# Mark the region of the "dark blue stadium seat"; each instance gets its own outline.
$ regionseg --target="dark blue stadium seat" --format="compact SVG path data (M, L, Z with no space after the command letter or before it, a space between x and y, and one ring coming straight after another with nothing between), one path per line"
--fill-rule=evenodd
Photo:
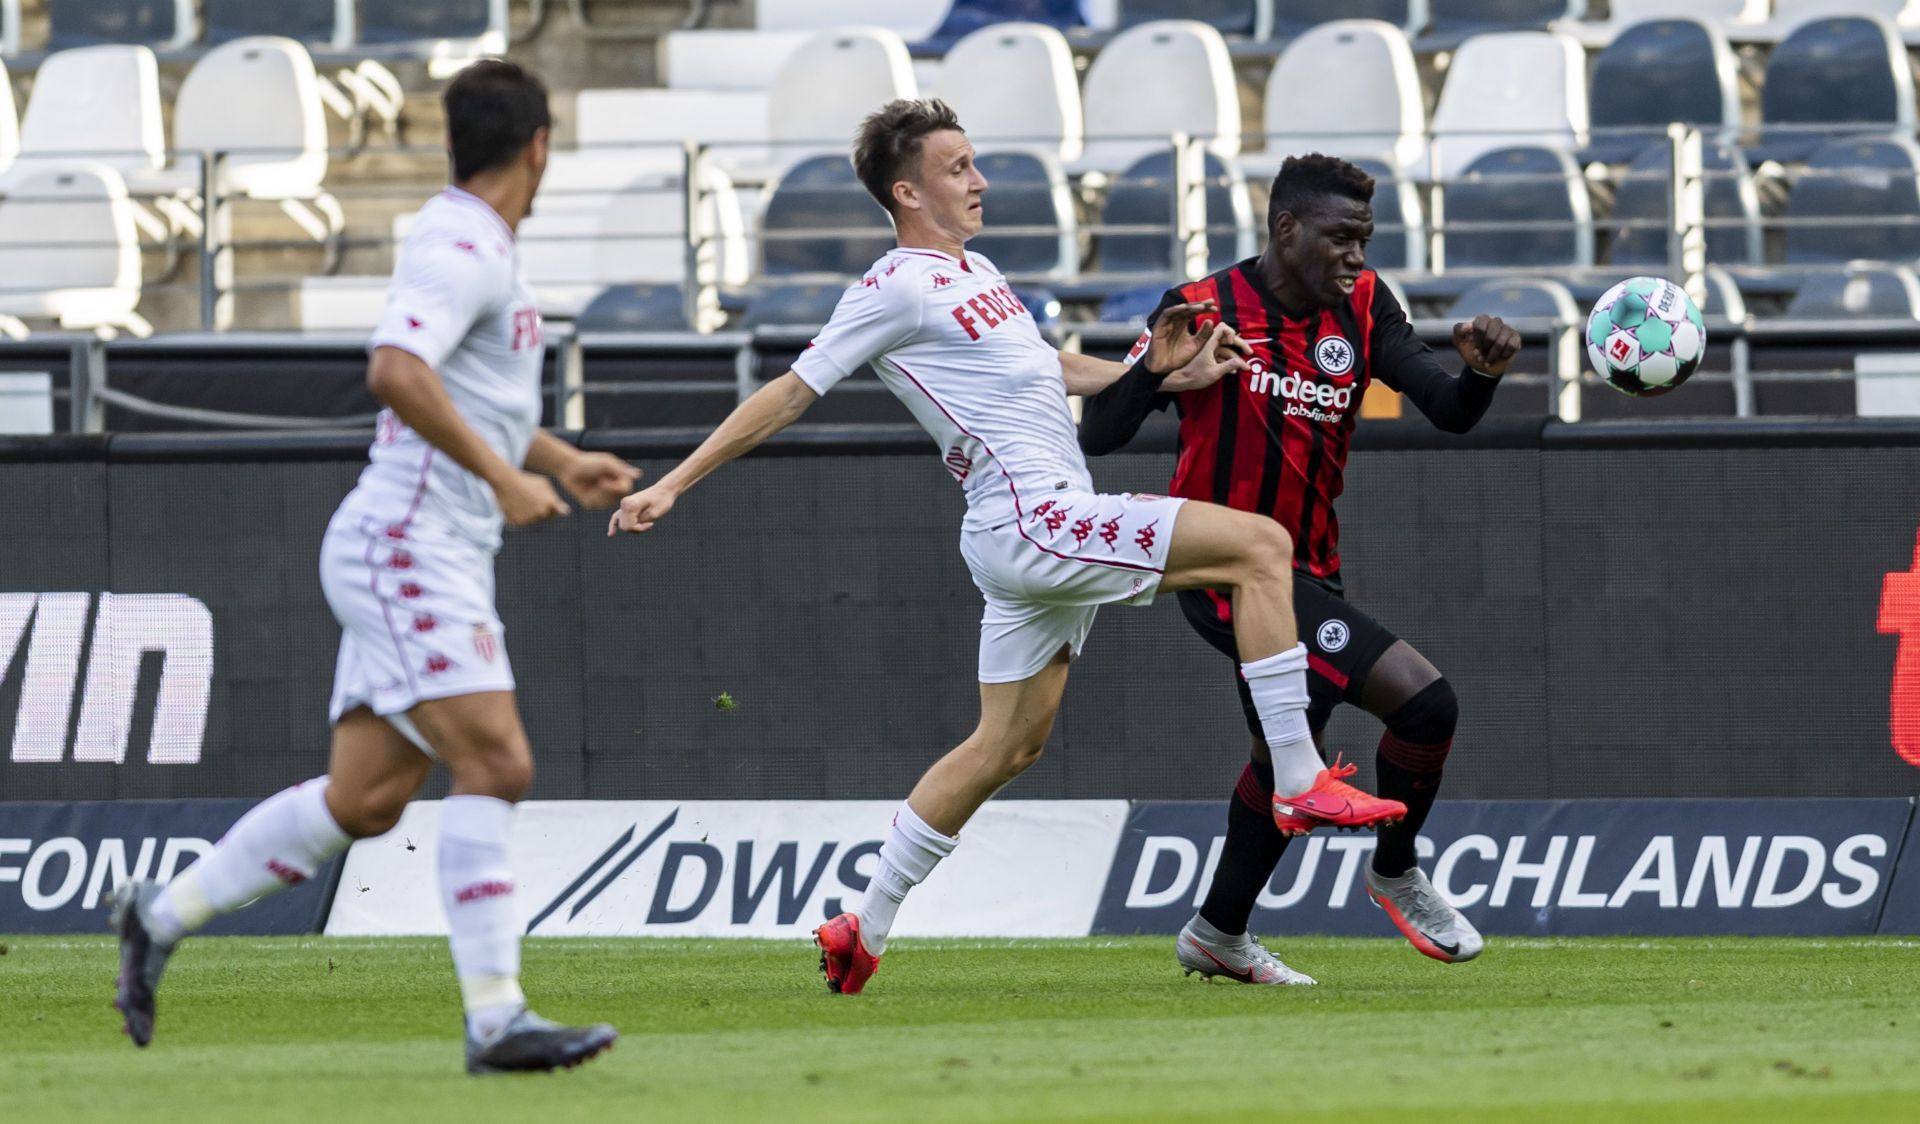
M1836 141L1810 155L1806 169L1796 180L1786 207L1786 261L1791 264L1920 258L1920 174L1920 151L1911 140L1890 138L1877 140ZM1795 225L1795 220L1844 220L1815 226Z
M330 44L334 36L337 11L337 0L204 0L205 39L213 44L255 35L277 35L291 38L307 43Z
M790 327L814 330L826 324L846 290L846 286L835 283L786 283L772 286L751 302L741 324L742 329Z
M1794 319L1920 319L1920 284L1911 268L1904 266L1858 267L1842 273L1821 273L1810 276L1787 307L1785 316Z
M360 4L359 41L369 44L477 38L491 29L489 0L386 0Z
M1011 287L1016 296L1026 308L1038 327L1044 329L1057 324L1061 319L1062 304L1059 298L1050 290L1042 288L1032 288L1016 285Z
M1098 310L1098 320L1103 323L1144 323L1158 306L1169 286L1156 284L1128 288L1112 293L1103 300Z
M1456 38L1481 33L1545 28L1552 20L1576 17L1584 7L1583 0L1429 0L1429 35Z
M1354 19L1379 19L1414 34L1425 21L1426 5L1418 0L1274 0L1272 39L1291 39L1317 25L1335 20Z
M893 228L886 213L859 184L848 158L838 154L813 157L798 163L782 177L770 199L763 222L765 271L770 275L813 273L863 274L872 263L893 245ZM807 238L792 236L820 232ZM849 235L842 231L872 232Z
M160 45L176 40L182 33L182 5L176 0L47 0L46 9L49 22L49 49L56 50L107 43ZM189 4L185 13L190 19L192 10Z
M1366 250L1370 268L1385 270L1407 269L1424 260L1424 250L1419 244L1425 237L1417 192L1403 189L1394 171L1383 162L1361 159L1352 162L1375 178L1376 184L1372 204L1375 232ZM1266 218L1262 215L1260 225L1264 231Z
M575 325L579 331L686 331L690 328L685 313L684 294L680 286L672 284L613 285L599 294L576 316Z
M1083 22L1078 0L955 0L945 20L933 37L932 42L949 45L973 31L997 23L1015 21L1043 24L1065 30L1081 26Z
M1589 107L1594 139L1583 160L1613 163L1631 160L1655 137L1664 136L1667 124L1682 122L1713 130L1739 124L1740 106L1735 57L1723 34L1696 20L1668 19L1639 23L1623 32L1592 62Z
M1246 37L1256 35L1262 5L1256 0L1120 0L1117 27L1121 30L1151 21L1167 19L1195 20L1209 24L1224 34Z
M1591 211L1583 177L1573 159L1565 152L1539 148L1507 148L1484 154L1469 166L1466 176L1445 192L1447 267L1550 267L1583 266L1591 262Z
M1152 233L1102 234L1099 239L1099 268L1104 274L1151 273L1171 276L1174 270L1171 229L1174 186L1172 152L1160 152L1140 159L1112 182L1101 216L1101 225L1153 225L1163 229ZM1233 263L1240 253L1243 219L1247 205L1242 184L1218 157L1209 152L1205 158L1208 264L1208 270L1217 270Z
M1664 225L1626 228L1627 221L1665 224L1670 219L1668 178L1671 166L1671 146L1663 139L1648 146L1631 164L1619 183L1610 219L1614 225L1614 235L1607 261L1617 265L1656 265L1669 261L1668 237ZM1735 147L1710 144L1703 146L1703 168L1706 174L1705 213L1710 222L1707 234L1707 259L1724 264L1758 263L1762 256L1759 197L1745 156ZM1738 225L1710 225L1717 220L1725 220Z
M1748 150L1750 160L1801 161L1829 140L1913 121L1913 86L1905 49L1893 28L1876 20L1858 18L1817 19L1801 26L1774 50L1768 62L1761 96L1762 144Z
M1447 311L1446 318L1456 320L1469 319L1482 314L1509 319L1552 319L1570 323L1580 318L1579 305L1566 285L1554 280L1522 278L1491 281L1477 286L1462 294Z
M1031 153L993 152L977 154L975 163L991 185L982 202L987 221L985 232L971 241L968 247L988 256L1003 273L1076 273L1078 252L1070 236L1063 240L1062 231L1072 231L1071 199L1055 189L1065 186L1058 169ZM1010 234L994 233L1008 227L1046 228L1045 232Z

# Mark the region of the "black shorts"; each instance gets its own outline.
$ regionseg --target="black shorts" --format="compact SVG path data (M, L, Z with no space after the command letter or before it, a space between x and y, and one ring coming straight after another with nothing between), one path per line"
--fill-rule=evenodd
M1296 571L1293 592L1298 634L1308 650L1310 702L1307 721L1316 734L1323 730L1336 706L1343 701L1359 706L1364 683L1375 662L1399 639L1390 630L1346 601L1340 591ZM1236 661L1235 682L1249 730L1254 737L1264 740L1264 731L1245 680L1238 672L1239 659L1227 595L1208 590L1183 590L1177 596L1189 622L1207 643Z

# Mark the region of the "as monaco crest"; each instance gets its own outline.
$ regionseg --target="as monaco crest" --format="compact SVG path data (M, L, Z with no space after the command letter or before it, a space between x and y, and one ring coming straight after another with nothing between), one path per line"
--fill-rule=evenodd
M473 633L473 646L476 653L484 662L492 663L497 655L498 647L497 637L489 625L483 623L475 625Z

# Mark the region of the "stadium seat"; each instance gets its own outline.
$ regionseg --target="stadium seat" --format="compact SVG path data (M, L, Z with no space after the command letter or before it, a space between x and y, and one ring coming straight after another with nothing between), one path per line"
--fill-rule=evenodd
M51 165L97 162L125 176L154 172L164 165L166 158L158 69L153 51L144 45L106 45L65 50L50 55L39 68L20 128L18 160L0 181L7 183Z
M1920 31L1920 0L1774 0L1772 18L1763 24L1750 28L1731 28L1743 41L1778 42L1785 40L1806 23L1818 19L1842 17L1872 17L1884 19L1903 32Z
M1375 178L1376 184L1372 203L1375 231L1367 250L1368 265L1376 269L1422 272L1427 266L1427 243L1421 194L1414 182L1383 163L1362 159L1354 162ZM1259 221L1265 227L1263 215Z
M1433 117L1434 151L1431 162L1435 179L1455 179L1487 152L1514 147L1541 147L1572 151L1584 143L1589 121L1585 55L1578 43L1565 35L1524 31L1475 36L1462 44L1454 56Z
M661 331L688 331L683 288L670 284L612 285L590 301L574 320L577 331L626 332Z
M0 61L0 173L4 173L16 159L20 146L20 126L15 104L10 76L4 61Z
M1920 147L1905 136L1832 142L1811 154L1804 170L1796 179L1785 211L1785 257L1789 264L1845 262L1856 260L1909 260L1920 257ZM1799 225L1801 220L1814 220L1814 225Z
M1087 143L1080 167L1114 173L1168 146L1168 138L1177 133L1204 139L1212 152L1225 157L1238 154L1241 137L1240 104L1232 64L1224 39L1211 26L1191 20L1167 20L1136 26L1118 35L1095 57L1083 87Z
M111 328L146 337L152 329L136 310L141 291L141 259L131 202L119 174L104 165L79 164L61 168L40 168L21 180L0 201L0 316L9 319L2 330L17 336L20 319L51 318L67 329L84 330Z
M765 91L771 87L785 61L814 34L803 30L782 32L736 29L671 30L659 42L659 53L666 86L673 89Z
M1803 24L1775 48L1769 60L1761 96L1763 141L1747 153L1754 161L1800 161L1829 140L1868 132L1911 131L1915 120L1913 75L1906 51L1894 26L1879 18L1831 18Z
M1376 20L1391 24L1407 35L1418 34L1427 24L1428 0L1274 0L1271 36L1276 39L1292 39L1326 23L1351 20Z
M1057 325L1061 320L1062 302L1051 290L1043 288L1030 288L1016 284L1011 286L1015 295L1026 308L1038 328L1043 330Z
M507 4L499 0L407 0L403 3L391 2L360 3L357 42L363 46L381 44L414 45L459 42L472 42L474 53L503 53L506 46Z
M968 244L991 259L1003 273L1069 278L1078 273L1079 245L1073 198L1065 175L1056 161L1026 152L988 152L977 154L976 165L991 185L983 198L986 228ZM1000 233L1004 228L1033 228L1031 233Z
M818 273L858 276L893 245L893 227L888 216L859 183L846 155L824 155L806 159L788 171L774 187L762 222L764 271L771 276Z
M1006 24L971 33L952 47L942 63L936 94L952 105L977 148L1023 149L1064 161L1077 160L1084 148L1083 111L1073 55L1062 32L1039 24Z
M205 37L208 43L215 44L256 35L281 35L309 44L347 49L355 40L357 28L357 5L348 0L204 0Z
M143 44L164 49L178 49L197 41L201 30L195 0L46 0L45 9L48 22L48 48L55 51L101 44Z
M1265 152L1242 157L1248 171L1274 172L1287 156L1317 151L1352 159L1373 159L1398 168L1423 168L1426 150L1426 112L1416 61L1404 33L1390 24L1372 20L1339 20L1318 25L1291 42L1279 57L1267 80L1264 111ZM1342 88L1341 97L1327 97L1326 90Z
M1635 158L1619 181L1609 220L1614 234L1607 259L1613 265L1660 265L1670 261L1666 224L1669 220L1671 148L1665 140L1652 143ZM1703 145L1702 162L1706 178L1707 257L1711 261L1727 264L1759 263L1762 259L1761 207L1755 182L1744 154L1730 145ZM1627 222L1659 224L1626 228Z
M1586 0L1428 0L1429 18L1428 34L1436 43L1460 41L1472 36L1511 31L1544 29L1555 21L1576 18L1585 13Z
M1145 274L1171 279L1178 277L1169 226L1173 209L1173 159L1170 150L1144 156L1114 180L1101 213L1101 226L1151 226L1159 229L1144 233L1099 234L1098 238L1100 274L1110 277ZM1254 254L1253 220L1243 178L1236 167L1209 152L1205 160L1208 270L1217 270Z
M790 56L780 70L769 93L768 132L775 163L787 164L816 152L844 154L862 119L879 107L897 98L917 96L917 84L905 43L896 32L875 28L851 28L817 34Z
M1159 304L1170 285L1157 283L1130 287L1112 293L1105 297L1098 309L1097 318L1100 323L1115 323L1143 325Z
M944 48L981 29L997 25L1004 26L1019 23L1042 25L1063 31L1082 27L1083 15L1079 0L954 0L944 20L931 39L921 45L945 52Z
M1522 278L1497 280L1483 283L1462 294L1445 313L1446 319L1465 320L1484 314L1507 319L1551 319L1566 323L1582 322L1580 306L1567 286L1555 280Z
M798 282L772 285L751 302L739 327L748 330L767 328L798 328L813 331L826 324L847 289L845 284L837 282L808 283Z
M916 41L929 38L940 28L947 16L952 0L756 0L756 27L763 30L794 30L816 32L832 29L874 27L891 30L906 40Z
M582 90L576 97L574 116L576 142L580 149L607 154L618 148L619 155L657 171L679 170L685 159L682 144L696 140L708 146L714 158L727 170L762 168L770 162L767 127L770 100L765 92L723 89L702 90L647 88Z
M1255 39L1266 39L1271 35L1272 0L1118 0L1117 25L1122 30L1156 21L1181 19L1206 23L1222 34Z
M1554 30L1570 34L1589 47L1605 47L1627 29L1653 20L1692 19L1708 23L1726 33L1755 28L1763 24L1768 17L1771 0L1610 0L1608 16L1598 20L1564 20L1552 26Z
M1633 159L1653 138L1664 137L1669 123L1680 122L1702 127L1710 143L1733 143L1742 120L1737 60L1730 44L1720 29L1694 19L1665 19L1641 23L1622 32L1593 62L1589 101L1592 138L1582 160L1615 164Z
M1920 319L1920 280L1911 266L1857 264L1839 273L1821 273L1810 276L1789 303L1784 314L1789 319L1835 320L1840 319Z
M1445 194L1445 262L1447 269L1485 267L1587 267L1594 261L1590 198L1581 171L1568 152L1541 148L1505 148L1483 154Z

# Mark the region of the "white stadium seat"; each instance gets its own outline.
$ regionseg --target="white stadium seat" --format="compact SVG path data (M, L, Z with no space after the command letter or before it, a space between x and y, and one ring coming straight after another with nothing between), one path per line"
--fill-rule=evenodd
M1240 106L1231 58L1225 41L1215 28L1195 20L1168 20L1141 24L1118 35L1095 57L1085 82L1086 148L1079 167L1116 173L1151 153L1166 149L1170 135L1181 133L1205 139L1210 150L1223 157L1239 153L1241 128Z
M1266 151L1258 157L1243 157L1242 165L1273 172L1287 156L1317 151L1350 159L1376 159L1398 170L1424 167L1426 114L1416 62L1408 39L1398 27L1376 20L1342 20L1319 25L1290 43L1270 73L1265 96ZM1327 97L1327 90L1343 90L1341 97Z
M1556 22L1551 29L1572 35L1588 47L1604 47L1626 28L1649 20L1679 18L1693 19L1717 25L1724 31L1737 36L1741 31L1756 28L1765 23L1769 15L1770 0L1611 0L1609 16L1601 20L1566 20Z
M165 164L165 141L157 63L152 49L138 45L103 45L56 52L47 58L38 71L20 130L20 158L8 175L10 180L53 164L98 163L127 176L154 172Z
M0 172L5 172L16 159L20 145L19 124L10 77L4 62L0 60Z
M1071 163L1080 156L1084 146L1082 104L1072 54L1064 35L1052 26L1025 23L1005 23L985 27L962 38L945 57L936 94L953 106L977 148L1022 149Z
M671 30L660 41L659 50L665 85L672 89L731 90L768 90L786 60L811 36L812 31L776 31L733 29Z
M0 200L0 318L0 331L19 335L21 318L52 318L68 329L115 328L145 337L152 329L135 310L141 294L141 261L131 204L121 177L112 168L97 164L77 164L62 168L41 168L18 180Z
M929 38L943 24L953 0L758 0L756 7L756 26L763 30L789 30L816 31L857 25L883 27L913 41Z
M585 90L578 95L575 109L576 141L583 150L628 146L628 154L664 170L677 170L684 160L680 145L693 139L710 146L714 158L724 167L754 167L768 164L768 116L770 99L765 92L738 90L639 89Z
M825 32L815 35L786 61L769 93L768 132L775 163L784 167L819 151L846 153L862 119L888 101L918 95L911 59L903 39L896 32L876 27L857 27Z
M1501 148L1536 147L1570 151L1584 145L1589 122L1585 55L1577 40L1557 33L1523 31L1480 35L1467 40L1453 56L1433 119L1434 147L1432 176L1443 180L1457 177L1481 155Z

